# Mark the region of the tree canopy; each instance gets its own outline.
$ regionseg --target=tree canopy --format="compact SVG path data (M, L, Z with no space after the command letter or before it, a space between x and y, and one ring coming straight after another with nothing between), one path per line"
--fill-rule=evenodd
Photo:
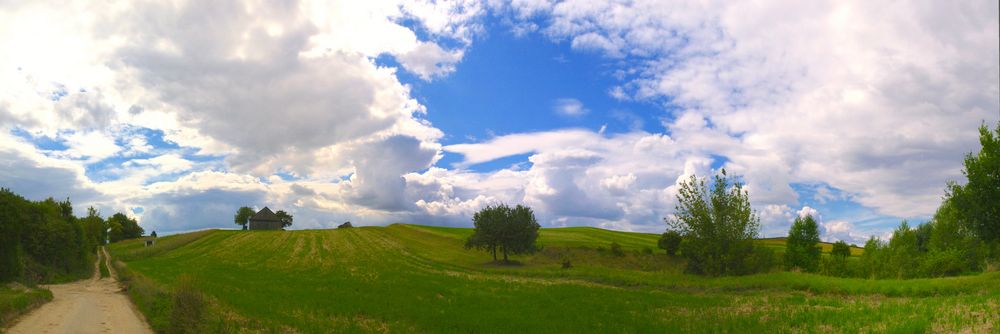
M1000 243L1000 122L992 133L984 123L979 129L981 149L977 154L969 153L964 159L962 172L967 179L967 183L963 185L953 182L949 183L946 198L956 209L954 213L962 224L984 242L992 244Z
M705 179L693 176L680 184L674 216L664 218L670 227L682 234L681 253L688 261L687 271L694 273L711 275L744 274L752 271L747 262L753 250L753 239L758 235L760 226L758 214L750 207L749 196L739 181L731 185L724 169L716 175L710 191Z
M820 242L817 221L810 215L796 218L791 227L786 241L785 264L786 268L799 268L808 272L814 272L818 270L821 253L818 243Z
M518 205L512 208L504 204L489 205L473 215L474 233L468 238L465 247L489 251L493 256L494 261L497 261L497 252L502 253L504 262L509 262L509 255L532 253L538 249L535 243L538 236L539 225L532 211L529 207Z
M236 225L241 225L243 230L246 230L249 219L256 213L253 209L247 206L243 206L238 209L234 217L234 221Z
M281 220L282 224L282 228L285 228L291 226L293 222L293 215L289 214L283 210L279 210L274 214Z

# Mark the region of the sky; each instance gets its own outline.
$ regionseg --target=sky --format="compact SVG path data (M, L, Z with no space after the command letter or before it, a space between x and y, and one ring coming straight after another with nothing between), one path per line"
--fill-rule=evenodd
M917 224L932 218L949 181L962 182L962 157L978 150L977 126L1000 122L1000 12L996 1L752 1L394 1L0 1L0 185L33 200L70 198L79 216L91 205L107 216L121 211L137 219L146 230L165 234L199 229L236 227L231 218L239 206L286 210L294 216L294 229L330 228L350 220L354 225L419 224L471 227L471 214L493 202L532 206L542 227L589 226L628 231L662 232L674 209L679 184L690 176L711 176L722 170L744 183L762 223L762 236L783 236L796 216L811 215L819 220L822 240L862 243L870 236L887 237L903 218Z

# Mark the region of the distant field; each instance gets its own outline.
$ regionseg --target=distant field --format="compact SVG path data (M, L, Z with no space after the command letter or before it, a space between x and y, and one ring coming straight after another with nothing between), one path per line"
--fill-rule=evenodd
M643 332L909 332L944 331L995 332L1000 318L1000 272L975 276L935 279L869 281L784 272L740 277L707 278L682 274L683 261L669 257L656 248L657 235L584 228L542 229L539 241L544 251L532 256L516 257L519 266L500 266L489 263L488 253L462 249L470 229L396 225L336 230L283 231L206 231L160 238L155 246L147 248L133 240L110 246L113 256L126 262L129 270L169 290L181 275L190 275L211 301L211 309L225 314L207 319L209 330L235 330L226 323L268 332L536 332L540 333ZM163 322L170 308L151 301L140 306L154 324ZM625 248L625 257L616 257L605 250L613 240ZM760 240L769 247L782 247L783 240ZM564 259L573 263L570 269L560 268Z

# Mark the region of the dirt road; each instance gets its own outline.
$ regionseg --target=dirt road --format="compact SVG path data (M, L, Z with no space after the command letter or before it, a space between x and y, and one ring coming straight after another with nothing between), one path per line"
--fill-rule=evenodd
M45 286L53 292L54 300L20 318L14 326L7 329L8 333L153 333L126 296L121 292L113 272L109 278L101 279L95 263L95 272L93 278L70 283ZM99 256L98 261L107 261L106 251L102 249L103 256Z

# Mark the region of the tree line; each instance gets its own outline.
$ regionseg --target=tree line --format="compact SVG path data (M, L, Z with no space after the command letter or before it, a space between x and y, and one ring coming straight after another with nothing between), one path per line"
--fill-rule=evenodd
M140 237L144 232L135 220L120 212L104 220L94 208L88 208L86 217L75 217L70 200L58 201L51 198L40 201L31 201L4 188L0 188L0 282L18 280L29 283L38 283L77 277L84 277L90 274L97 248L109 242Z
M795 219L789 231L783 256L777 256L765 247L755 246L753 242L759 232L759 217L750 206L748 194L738 182L731 186L724 169L714 180L710 190L705 179L692 176L681 184L677 197L678 203L673 216L664 218L670 228L660 238L659 246L672 255L678 252L687 260L687 272L710 275L737 275L769 270L779 264L788 270L797 270L844 277L887 278L939 277L982 271L988 262L1000 260L1000 123L993 132L983 124L979 129L981 149L977 154L968 153L962 163L966 183L948 182L942 204L929 222L912 227L904 219L888 240L872 237L866 242L861 257L851 258L851 247L842 241L834 243L830 256L823 257L818 245L820 241L817 221L809 215Z

